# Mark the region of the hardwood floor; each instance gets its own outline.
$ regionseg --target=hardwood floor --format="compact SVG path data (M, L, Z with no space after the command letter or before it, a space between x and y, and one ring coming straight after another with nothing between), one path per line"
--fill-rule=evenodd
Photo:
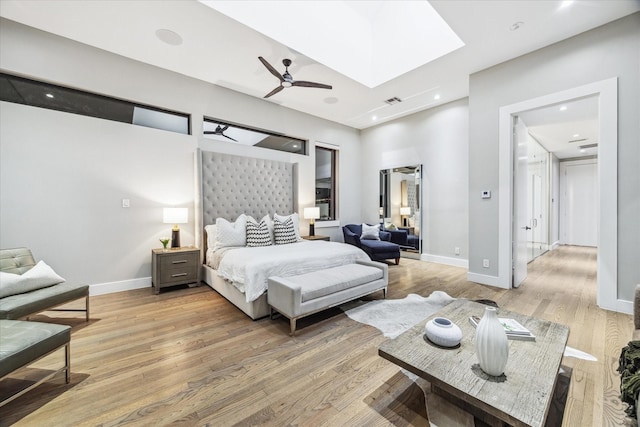
M425 381L411 382L396 366L377 355L377 347L385 340L377 329L351 320L337 308L300 320L298 336L288 337L289 324L286 319L252 321L206 285L198 288L177 288L154 295L150 288L92 297L92 320L87 324L80 318L66 318L67 314L49 312L31 319L72 325L71 384L64 384L63 374L0 408L0 425L32 426L191 425L228 426L234 425L311 426L429 425L425 409ZM625 424L623 407L619 400L618 358L620 349L630 340L633 326L631 316L601 310L596 306L595 249L574 247L562 247L530 263L528 280L518 289L507 291L466 282L466 269L404 259L400 266L390 265L389 298L402 298L410 292L426 296L438 289L458 298L493 299L503 308L569 325L571 329L568 345L596 356L597 362L565 357L563 364L574 369L562 426L612 426ZM19 373L25 378L62 363L62 354L55 353ZM371 299L381 298L381 292L371 295Z

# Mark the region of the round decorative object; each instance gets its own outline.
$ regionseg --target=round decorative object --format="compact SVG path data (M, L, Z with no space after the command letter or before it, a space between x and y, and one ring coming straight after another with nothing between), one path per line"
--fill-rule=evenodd
M455 347L460 343L462 336L461 329L455 324L448 319L439 317L437 317L427 322L425 329L425 334L428 339L435 344L444 347Z
M486 307L484 316L477 325L475 339L475 348L480 367L487 374L493 376L499 376L503 374L508 358L509 350L507 337L504 328L497 318L497 311L495 307Z

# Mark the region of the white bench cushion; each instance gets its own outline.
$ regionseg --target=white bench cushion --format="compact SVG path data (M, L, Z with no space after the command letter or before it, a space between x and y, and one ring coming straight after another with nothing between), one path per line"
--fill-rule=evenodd
M302 302L308 301L328 295L336 293L345 289L354 287L383 278L383 271L379 268L357 264L349 264L324 270L303 274L290 279L301 285L302 297Z

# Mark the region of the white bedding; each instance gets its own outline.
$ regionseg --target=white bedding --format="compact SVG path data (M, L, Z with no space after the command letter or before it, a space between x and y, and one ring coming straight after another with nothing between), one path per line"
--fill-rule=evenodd
M254 301L267 290L269 276L293 276L345 264L353 263L357 260L369 260L365 252L355 246L342 243L322 241L304 241L291 244L255 247L228 248L222 255L221 259L216 267L218 276L230 281L241 291L245 293L247 303ZM212 263L208 256L207 262Z

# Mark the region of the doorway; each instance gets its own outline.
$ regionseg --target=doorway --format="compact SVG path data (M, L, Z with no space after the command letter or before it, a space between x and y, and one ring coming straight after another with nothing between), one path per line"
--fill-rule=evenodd
M599 200L597 264L598 277L597 305L603 308L618 311L623 310L624 302L617 299L617 288L606 284L617 283L617 87L617 78L612 78L500 108L499 139L499 197L498 201L499 221L499 268L498 286L509 288L514 287L518 264L518 251L514 251L514 242L519 242L514 218L517 213L514 208L515 172L514 154L517 147L514 143L513 124L514 116L540 107L556 105L560 107L562 103L590 96L597 96L599 116L599 144L597 150L599 162L598 187L600 196Z

